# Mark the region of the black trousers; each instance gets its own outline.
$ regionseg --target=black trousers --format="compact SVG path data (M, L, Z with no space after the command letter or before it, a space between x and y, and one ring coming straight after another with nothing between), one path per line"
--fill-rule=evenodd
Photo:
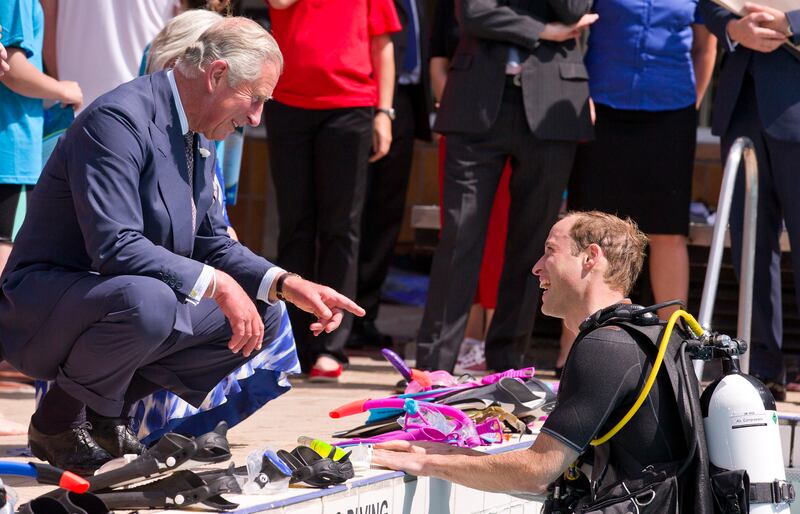
M227 346L232 334L228 321L213 300L205 299L189 309L194 334L175 331L173 327L178 302L172 289L160 280L142 276L100 276L83 271L85 275L66 292L39 331L20 351L6 357L19 370L38 379L54 380L66 392L102 416L119 417L125 405L129 405L149 393L162 388L170 390L194 406L199 406L209 392L219 381L259 353L254 351L249 357L232 353ZM264 347L277 335L280 325L280 308L258 303L265 323Z
M414 148L415 112L413 106L413 96L418 86L397 85L394 101L396 118L392 125L392 144L387 155L369 166L366 195L362 219L362 232L358 276L357 303L366 310L365 320L374 321L378 315L381 287L385 279L403 219Z
M534 323L539 295L538 279L531 274L532 267L542 254L546 237L557 216L573 162L576 146L574 142L540 140L533 136L526 122L520 88L507 84L498 118L489 132L479 135L448 133L443 198L444 222L439 243L434 256L428 297L417 341L417 366L423 369L453 370L477 285L489 218L496 190L507 159L511 161L509 222L504 265L499 286L498 304L487 336L486 349L487 367L497 370L519 367Z
M279 233L277 265L332 288L351 298L355 297L362 213L366 188L367 166L371 144L373 112L372 107L317 110L296 108L273 101L266 105L265 114L270 156L270 168L276 191L279 220ZM320 355L328 355L347 363L344 347L352 325L352 315L346 314L340 328L332 333L313 337L307 327L315 318L291 305L288 309L303 370L308 370Z
M752 79L745 79L731 123L721 140L722 159L725 159L736 138L746 136L754 142L758 166L758 193L757 226L751 338L750 372L766 381L785 382L785 367L781 350L783 334L780 236L784 220L792 249L800 248L800 205L795 194L800 190L798 167L800 161L800 142L780 140L766 133L761 123ZM735 269L739 274L742 249L745 176L741 169L735 186L730 220L732 256ZM795 294L800 294L800 257L792 251Z

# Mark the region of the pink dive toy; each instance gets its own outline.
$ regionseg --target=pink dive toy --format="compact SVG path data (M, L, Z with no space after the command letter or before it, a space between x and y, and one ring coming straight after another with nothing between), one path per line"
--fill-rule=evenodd
M400 439L411 440L425 440L442 441L459 446L472 447L484 444L483 439L490 439L493 443L502 439L502 428L498 420L492 418L481 424L479 431L468 416L459 409L449 406L410 399L387 398L360 400L346 404L330 412L331 418L338 418L364 412L373 409L401 409L405 411L404 430L367 439L355 439L337 444L344 445ZM438 413L438 426L434 426L429 418L436 418Z
M518 370L510 369L506 371L485 376L478 380L460 383L449 372L441 370L435 371L423 371L410 368L400 356L390 349L383 349L382 353L389 362L408 382L405 392L406 394L432 390L433 386L450 388L451 387L463 388L480 386L493 384L503 378L509 377L523 380L534 376L535 370L532 366Z

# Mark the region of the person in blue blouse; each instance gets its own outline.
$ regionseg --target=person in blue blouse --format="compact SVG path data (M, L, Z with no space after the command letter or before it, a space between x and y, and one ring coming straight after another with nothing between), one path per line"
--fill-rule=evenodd
M595 0L593 9L599 16L590 33L585 61L589 72L589 85L595 113L595 141L579 146L569 188L569 206L576 210L600 210L632 218L650 239L650 278L655 302L677 299L687 300L689 271L686 238L688 234L691 180L696 142L697 109L710 81L716 54L716 39L704 26L698 12L698 0ZM660 316L668 315L672 309L661 309Z

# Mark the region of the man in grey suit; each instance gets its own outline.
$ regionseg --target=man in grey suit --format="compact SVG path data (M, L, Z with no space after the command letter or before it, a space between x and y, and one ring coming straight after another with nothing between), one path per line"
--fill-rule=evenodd
M592 138L588 101L588 77L576 38L597 16L588 14L591 0L458 0L455 9L463 33L451 64L434 130L447 135L443 202L444 220L440 240L433 261L429 294L417 341L417 366L424 369L453 369L477 283L488 222L494 196L506 161L511 159L510 204L507 243L496 312L489 329L486 346L487 367L497 370L518 367L533 325L539 294L538 285L530 273L530 264L540 257L548 229L555 221L573 161L577 141Z
M783 333L780 260L781 254L779 239L785 221L793 253L793 263L796 294L800 291L800 261L796 252L800 245L800 205L795 197L800 185L799 165L800 161L800 53L784 48L786 42L800 43L800 9L785 13L750 2L743 16L736 16L708 0L702 0L699 4L708 29L723 43L724 53L715 97L712 124L712 132L721 137L722 158L725 159L736 138L746 135L754 144L759 168L754 294L751 341L752 349L750 372L761 379L769 386L777 400L785 399L785 370L781 348ZM744 202L744 173L739 173L730 218L732 255L737 273L741 260Z
M280 317L277 300L283 298L318 317L309 327L316 335L339 327L343 309L363 316L363 310L335 291L281 270L228 237L219 209L213 209L214 146L208 139L221 140L238 126L259 124L264 102L270 98L284 62L274 39L254 21L231 17L210 28L180 57L175 69L136 79L99 98L78 117L56 148L37 185L27 217L0 283L0 351L13 366L34 377L56 381L30 420L29 441L35 456L78 473L89 473L114 456L143 450L124 419L132 402L164 387L197 406L220 379L250 359L277 333Z

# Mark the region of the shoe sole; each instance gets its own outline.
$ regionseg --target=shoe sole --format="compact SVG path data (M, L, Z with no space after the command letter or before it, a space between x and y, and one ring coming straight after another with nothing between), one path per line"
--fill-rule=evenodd
M312 383L337 383L340 381L340 377L332 377L318 376L313 377L308 377L308 381Z

